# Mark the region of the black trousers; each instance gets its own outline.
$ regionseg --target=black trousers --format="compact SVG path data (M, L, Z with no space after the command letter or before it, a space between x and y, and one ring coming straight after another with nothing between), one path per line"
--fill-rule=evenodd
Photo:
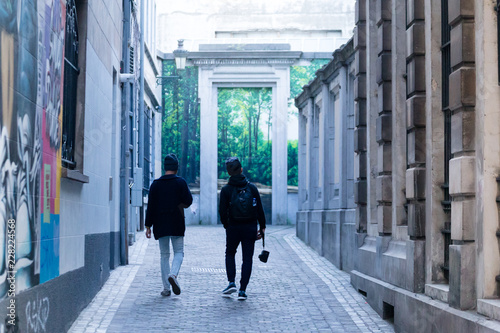
M257 224L243 224L239 225L229 225L226 229L226 249L225 258L227 277L229 282L235 282L236 270L235 257L238 245L241 243L242 249L242 264L240 286L240 290L245 291L250 279L252 269L254 249L257 233Z

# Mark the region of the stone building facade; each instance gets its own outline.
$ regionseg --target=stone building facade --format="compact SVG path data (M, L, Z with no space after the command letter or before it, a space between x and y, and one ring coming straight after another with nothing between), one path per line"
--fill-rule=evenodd
M477 0L405 0L358 0L356 4L356 28L352 43L352 56L339 55L350 48L350 43L334 53L334 60L317 75L296 100L304 133L300 138L299 168L303 178L299 184L300 206L297 216L297 234L319 252L350 273L352 285L367 297L367 301L385 318L394 318L396 331L419 331L487 332L500 330L500 270L499 231L500 131L498 38L496 2ZM336 61L353 67L353 108L340 111L344 118L353 113L353 148L336 160L335 147L329 147L329 139L336 132L321 125L323 113L333 115L337 111L333 105L316 108L312 102L320 90L328 91L332 80L323 74ZM321 201L330 194L324 190L332 181L337 165L348 166L341 174L344 182L351 181L349 165L353 165L354 217L345 220L344 225L355 224L352 234L337 234L329 228L330 221ZM352 254L348 265L327 250L331 248ZM348 149L350 136L342 136L347 141L340 150ZM331 163L324 163L332 153L335 157ZM319 132L314 132L315 124L319 121ZM346 60L354 57L352 66Z
M296 225L298 236L313 248L338 266L349 271L354 267L353 257L355 228L354 177L354 102L355 86L353 40L334 53L334 58L328 65L317 72L317 77L304 88L304 92L295 100L299 111L299 182L298 209Z
M121 197L120 174L127 174L133 164L120 164L125 152L121 148L125 136L122 128L136 127L126 121L129 110L134 114L138 108L127 108L123 101L125 86L137 80L124 79L122 67L125 51L129 51L128 39L124 38L124 31L130 21L124 21L125 16L138 15L136 1L39 0L31 1L0 1L0 93L0 312L0 332L66 332L79 313L93 298L116 266L126 263L125 225L121 219L121 202L126 210L129 205ZM153 78L148 85L153 88L146 102L153 108L159 93ZM127 11L123 4L133 4ZM153 60L151 67L157 66Z

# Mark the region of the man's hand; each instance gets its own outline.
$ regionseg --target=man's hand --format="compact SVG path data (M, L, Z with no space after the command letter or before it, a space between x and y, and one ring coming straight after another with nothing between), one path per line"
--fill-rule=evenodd
M257 232L257 240L261 239L264 235L265 231L265 228L261 229Z
M151 231L150 227L146 227L146 232L145 230L146 236L147 238L151 238Z

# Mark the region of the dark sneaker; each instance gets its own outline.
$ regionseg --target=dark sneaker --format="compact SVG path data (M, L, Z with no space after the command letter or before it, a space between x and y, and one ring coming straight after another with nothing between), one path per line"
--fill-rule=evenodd
M238 294L238 300L246 300L247 298L246 292L241 290L240 290Z
M163 290L161 293L161 295L166 297L171 295L171 291L169 290Z
M234 282L230 282L227 288L225 288L222 292L222 296L227 297L231 297L231 294L237 291L237 290L236 286Z
M177 280L175 276L173 275L169 275L168 280L172 287L172 289L175 295L179 295L181 292L181 290Z

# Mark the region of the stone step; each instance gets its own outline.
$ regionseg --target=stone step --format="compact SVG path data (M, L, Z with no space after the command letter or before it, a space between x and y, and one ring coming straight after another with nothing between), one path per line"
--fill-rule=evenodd
M500 299L478 299L477 304L477 311L478 313L488 317L496 320L500 320Z
M430 297L448 304L449 285L447 284L426 284L425 287L425 294Z

